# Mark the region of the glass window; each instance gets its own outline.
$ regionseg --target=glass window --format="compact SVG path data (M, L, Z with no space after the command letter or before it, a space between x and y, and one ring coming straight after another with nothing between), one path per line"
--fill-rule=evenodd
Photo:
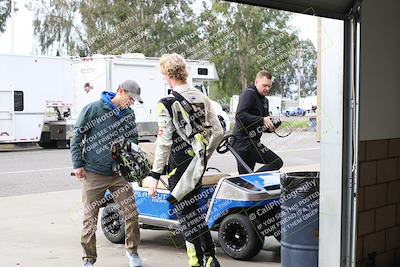
M23 93L22 91L14 91L14 111L23 111L24 108Z

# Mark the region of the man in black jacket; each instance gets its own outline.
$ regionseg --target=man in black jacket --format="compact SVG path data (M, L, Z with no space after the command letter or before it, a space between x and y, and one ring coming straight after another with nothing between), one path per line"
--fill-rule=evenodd
M270 90L272 85L272 76L268 71L262 70L257 73L254 85L250 86L241 94L237 108L234 133L236 140L234 147L237 152L251 169L254 171L255 163L265 164L256 172L278 170L282 167L283 163L282 159L271 150L264 146L260 141L262 133L266 131L273 132L275 128L269 115L268 99L266 97ZM238 161L238 170L239 174L244 174L248 172Z

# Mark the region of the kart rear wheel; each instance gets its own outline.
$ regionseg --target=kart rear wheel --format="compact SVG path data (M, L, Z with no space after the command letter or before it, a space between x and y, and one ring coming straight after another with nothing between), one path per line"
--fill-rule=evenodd
M228 216L223 220L219 229L218 237L222 248L230 257L240 260L247 260L257 255L261 250L263 246L264 242L264 237L257 232L253 225L250 221L247 216L240 214L233 214Z
M110 203L102 210L101 220L101 224L102 230L106 238L111 242L119 244L123 244L125 240L125 223L123 217L121 215L117 206L115 203Z

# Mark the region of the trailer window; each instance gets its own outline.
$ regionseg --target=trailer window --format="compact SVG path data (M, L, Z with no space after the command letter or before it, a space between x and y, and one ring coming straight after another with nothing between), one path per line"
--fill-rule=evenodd
M208 69L206 68L198 68L198 75L208 75Z
M23 91L14 91L14 111L23 111L24 107L23 95Z

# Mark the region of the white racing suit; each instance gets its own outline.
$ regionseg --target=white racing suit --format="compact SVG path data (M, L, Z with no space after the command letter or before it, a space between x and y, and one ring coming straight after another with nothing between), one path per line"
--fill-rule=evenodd
M201 180L206 168L207 161L223 137L223 129L209 99L198 90L186 85L182 85L173 89L189 102L193 112L191 116L176 97L170 95L160 100L157 109L157 113L159 130L152 172L158 174L162 174L168 161L168 183L171 194L167 201L176 204L176 213L182 227L182 231L185 239L190 266L212 266L211 261L215 253L214 245L207 225L204 219L206 213L200 211L199 202L201 194ZM203 256L207 256L205 262Z

